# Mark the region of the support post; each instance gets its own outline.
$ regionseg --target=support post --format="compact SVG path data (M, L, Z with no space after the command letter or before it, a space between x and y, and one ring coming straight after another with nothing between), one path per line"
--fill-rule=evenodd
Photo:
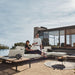
M65 32L65 45L64 45L66 48L66 29L64 30Z
M59 48L60 46L60 29L59 32L59 40L58 38L59 42Z
M55 45L55 34L54 36L54 47Z
M16 73L17 71L17 64L16 66Z
M70 28L70 33L69 40L71 47L72 45L72 39L71 30Z

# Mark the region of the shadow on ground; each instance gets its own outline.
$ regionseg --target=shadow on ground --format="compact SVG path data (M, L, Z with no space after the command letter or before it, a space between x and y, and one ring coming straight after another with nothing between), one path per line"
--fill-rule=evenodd
M3 64L3 63L0 63L0 75L12 75L21 72L21 71L24 71L27 70L28 68L24 69L20 71L19 70L17 72L15 71L15 67L12 66L11 65ZM14 68L14 69L13 69Z
M52 65L53 70L54 69L58 69L62 70L66 67L64 65L60 64L54 64L56 65Z

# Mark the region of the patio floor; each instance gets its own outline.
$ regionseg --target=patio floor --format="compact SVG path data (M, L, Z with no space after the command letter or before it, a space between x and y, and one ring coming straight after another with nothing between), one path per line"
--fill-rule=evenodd
M28 64L21 66L18 67L18 72L15 72L14 68L15 70L15 67L11 67L10 69L10 66L8 66L0 64L0 75L75 75L74 71L75 73L75 70L55 70L57 69L53 70L53 69L48 67L43 64L48 61L54 61L52 60L47 59L49 60L45 60L38 62L32 63L32 67L30 69Z

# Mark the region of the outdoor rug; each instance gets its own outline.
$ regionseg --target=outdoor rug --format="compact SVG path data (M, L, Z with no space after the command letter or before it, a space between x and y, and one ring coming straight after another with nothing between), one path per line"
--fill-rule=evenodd
M67 69L75 69L75 62L68 62L64 61L62 65L62 62L56 61L50 61L43 64L47 65L45 66L55 69L62 69L60 70Z

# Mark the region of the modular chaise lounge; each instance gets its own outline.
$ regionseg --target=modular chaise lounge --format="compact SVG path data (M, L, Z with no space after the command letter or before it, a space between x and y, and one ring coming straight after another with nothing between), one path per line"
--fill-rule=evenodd
M17 66L21 65L19 64L24 64L28 63L29 65L29 69L31 66L31 61L34 59L44 58L44 57L38 54L24 54L24 52L25 48L23 47L16 47L15 51L14 49L10 50L8 56L6 56L0 57L0 61L1 59L3 63L6 63L14 65L16 68L16 72L17 70ZM62 52L47 52L47 49L51 49L51 47L44 47L43 51L46 52L47 57L56 56L54 57L59 56L63 56L67 54L68 53ZM21 60L20 58L19 60L14 57L16 54L21 54L22 56Z

